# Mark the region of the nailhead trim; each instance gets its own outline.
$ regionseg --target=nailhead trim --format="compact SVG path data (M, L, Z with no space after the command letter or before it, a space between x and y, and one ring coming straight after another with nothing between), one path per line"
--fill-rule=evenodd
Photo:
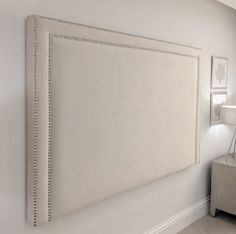
M99 27L92 26L84 24L78 23L73 22L59 19L47 17L45 16L35 15L34 17L41 20L46 20L48 21L61 23L66 24L73 26L82 27L86 28L100 31L109 32L122 35L127 36L134 38L138 38L152 40L152 41L161 42L174 45L181 46L193 49L199 50L201 49L193 46L187 46L183 44L179 43L175 43L163 40L161 40L149 37L132 34L116 31L115 30L107 29Z
M126 44L123 44L113 43L105 41L89 39L85 38L81 38L73 36L62 35L56 34L52 34L54 38L62 39L79 41L89 43L104 45L112 46L116 47L134 49L141 50L143 51L156 52L175 55L181 56L194 58L198 58L198 56L184 54L182 53L166 51L167 50L156 49L144 47L135 46Z
M37 185L38 181L37 179L38 175L37 164L37 155L38 147L37 143L38 141L37 137L38 133L38 110L37 103L38 105L37 85L37 19L35 18L33 19L34 29L33 33L34 35L34 52L33 59L34 57L33 72L33 121L33 189L33 226L37 226L37 197L38 199L37 190Z
M52 90L52 84L51 80L52 74L52 64L51 66L52 58L52 36L53 35L49 34L49 38L48 61L48 221L51 221L51 174L52 176L51 170L51 166L52 162L51 158L52 148L52 94L51 96Z

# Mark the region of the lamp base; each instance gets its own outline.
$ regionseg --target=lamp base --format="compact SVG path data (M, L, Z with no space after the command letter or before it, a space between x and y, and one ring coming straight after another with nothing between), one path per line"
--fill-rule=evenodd
M230 145L227 156L225 157L225 161L227 161L230 157L235 159L236 155L235 156L236 152L236 127L234 131L234 132ZM233 146L234 151L232 152L234 153L230 153L232 146Z

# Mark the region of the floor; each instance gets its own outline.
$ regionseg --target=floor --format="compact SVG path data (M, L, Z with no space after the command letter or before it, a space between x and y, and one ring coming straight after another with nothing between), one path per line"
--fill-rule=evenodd
M218 217L214 218L209 215L207 215L197 221L180 232L177 234L236 234L236 216L231 215L223 212L221 212L216 216Z

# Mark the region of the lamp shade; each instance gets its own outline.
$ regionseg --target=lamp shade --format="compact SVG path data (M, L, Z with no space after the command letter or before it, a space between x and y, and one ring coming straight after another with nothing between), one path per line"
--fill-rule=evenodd
M224 124L235 126L236 126L236 106L234 105L225 105L221 106L221 122Z

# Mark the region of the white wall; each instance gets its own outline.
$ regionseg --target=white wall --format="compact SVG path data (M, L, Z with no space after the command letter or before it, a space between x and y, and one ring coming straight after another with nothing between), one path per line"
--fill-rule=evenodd
M236 100L236 13L232 10L214 0L101 0L50 0L46 1L38 0L0 0L0 27L1 31L0 44L0 183L0 234L31 234L35 233L42 234L72 234L76 233L87 234L141 234L168 218L185 209L209 195L209 166L212 159L226 152L231 134L230 130L223 126L209 127L209 113L210 59L211 55L218 55L230 57L229 80L230 86L229 90L231 103ZM202 48L201 77L202 94L201 99L201 164L196 166L108 200L89 208L64 217L50 224L36 228L29 227L25 221L25 191L26 187L25 180L25 166L26 162L25 135L25 25L26 16L33 13L60 18L104 27L112 29L186 44Z

